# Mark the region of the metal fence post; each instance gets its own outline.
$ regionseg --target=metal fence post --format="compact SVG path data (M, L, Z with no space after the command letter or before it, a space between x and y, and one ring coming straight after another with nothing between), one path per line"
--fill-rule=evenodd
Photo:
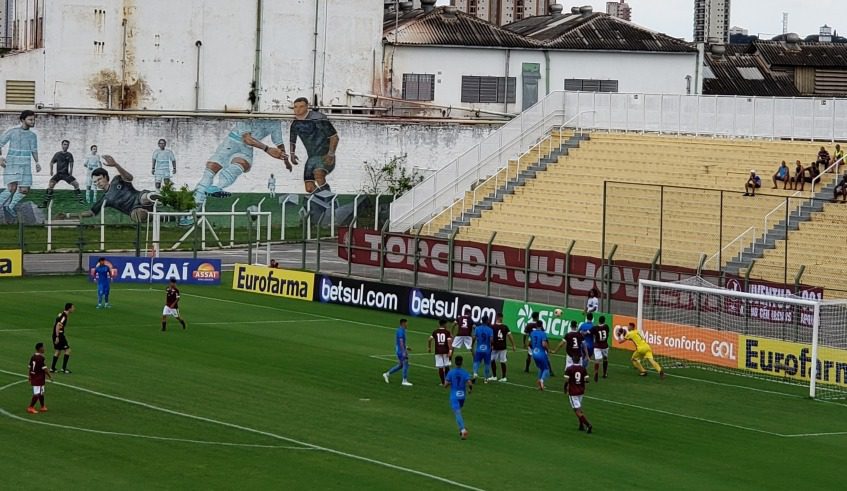
M790 198L786 196L785 208L784 237L785 242L784 261L784 283L787 284L788 255L789 243L789 236L788 232L789 228L789 210ZM767 235L767 229L763 232Z
M414 244L414 250L413 281L413 286L417 287L418 285L419 264L420 258L420 235L423 227L419 227L415 233Z
M380 243L381 250L380 251L380 282L384 282L385 268L385 262L386 248L385 246L387 230L389 225L389 221L386 222L380 231L381 242Z
M140 252L141 230L141 226L140 222L136 222L136 226L135 249L135 257L140 257Z
M195 226L192 231L192 248L193 258L196 259L197 257L198 244L197 231L197 227ZM198 224L197 219L196 208L192 212L192 224ZM201 226L205 227L205 221ZM160 250L158 246L157 244L157 250ZM234 220L234 217L231 218Z
M612 248L609 254L606 267L602 269L601 286L601 297L606 301L606 310L607 312L611 310L612 279L612 273L611 275L613 259L617 249L617 244L613 244ZM605 295L603 293L603 286L608 285Z
M794 340L799 341L799 333L801 316L801 312L799 306L795 305L793 311L792 322L794 329ZM794 279L794 294L799 296L801 293L801 279L805 270L805 265L801 264L799 267Z
M458 228L455 228L448 239L448 277L447 290L451 292L453 291L454 277L454 241L456 236L458 232Z
M83 251L85 243L84 234L84 227L81 221L78 225L79 232L78 249L78 263L77 272L81 274L84 270L83 266Z
M248 210L246 213L247 217L248 227L248 238L247 242L248 264L253 264L253 232L252 213Z
M491 292L491 276L492 278L491 268L492 256L493 242L495 239L498 232L494 231L491 236L487 244L486 255L486 296L490 296Z
M745 272L743 283L743 292L749 292L749 281L750 275L756 263L756 259L753 259L750 265ZM743 334L747 334L749 331L749 326L751 314L751 309L748 303L745 313L745 319L744 330Z
M529 302L529 281L530 267L531 247L535 239L535 235L531 235L525 248L525 261L524 272L525 276L524 281L524 302Z
M663 248L663 227L664 205L664 194L665 186L661 184L660 189L660 210L659 217L659 249L662 250ZM660 266L663 262L663 258L664 257L660 256Z
M719 234L718 253L717 257L718 259L717 266L716 270L721 271L722 269L722 255L723 243L722 245L723 237L723 227L724 205L724 192L722 189L720 192L719 217Z
M352 275L352 242L353 228L355 225L358 217L354 217L350 224L348 226L348 231L346 239L347 257L348 255L347 266L347 275L348 277Z
M575 245L575 240L571 240L570 244L565 254L564 275L563 279L564 285L564 307L568 309L569 303L569 281L570 271L571 257L572 251Z
M316 245L316 261L315 272L320 273L321 246L321 229L320 225L324 220L327 212L325 210L321 215L318 224L316 235L317 244Z

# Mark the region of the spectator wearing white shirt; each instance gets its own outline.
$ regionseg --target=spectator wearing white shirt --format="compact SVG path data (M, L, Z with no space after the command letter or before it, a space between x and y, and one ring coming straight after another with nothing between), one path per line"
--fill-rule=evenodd
M599 292L596 288L592 288L589 293L589 297L586 303L586 313L593 313L598 311L600 306L599 297Z

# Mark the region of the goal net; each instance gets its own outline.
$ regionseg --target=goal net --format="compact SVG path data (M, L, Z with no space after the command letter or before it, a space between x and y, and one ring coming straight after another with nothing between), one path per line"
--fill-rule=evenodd
M794 296L773 296L741 292L718 287L697 277L677 283L639 280L637 327L651 346L656 359L666 368L693 367L730 373L790 384L808 386L810 397L833 399L847 398L847 301L825 301ZM619 342L624 332L615 332L615 337Z

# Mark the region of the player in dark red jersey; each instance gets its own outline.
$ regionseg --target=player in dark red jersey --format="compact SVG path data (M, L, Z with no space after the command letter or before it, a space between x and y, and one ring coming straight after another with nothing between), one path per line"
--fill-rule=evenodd
M599 317L599 324L592 327L590 332L594 339L594 381L597 382L600 365L600 361L602 358L603 378L607 378L608 358L609 349L608 342L610 330L609 326L606 324L604 315Z
M463 313L454 321L454 335L452 345L453 349L463 346L468 350L471 350L472 346L472 334L474 323L471 316Z
M496 316L496 320L492 327L494 335L492 345L492 353L491 368L493 377L497 379L497 364L499 361L502 371L502 377L498 380L501 382L507 382L507 339L511 343L513 352L516 352L516 344L508 326L503 324L503 314L498 312Z
M586 348L583 342L584 338L582 334L578 329L578 325L576 321L571 321L570 330L555 349L551 352L554 354L564 346L567 354L565 364L565 368L567 368L580 360L583 356L587 356Z
M48 376L52 381L52 376L46 365L44 355L44 344L40 342L35 345L35 352L30 359L28 367L29 371L28 377L33 390L33 395L30 404L27 409L28 413L34 414L38 412L35 407L36 403L39 402L41 406L40 411L45 412L48 410L45 403L44 396L44 387Z
M166 304L163 309L162 318L162 331L166 331L168 316L173 316L179 321L184 330L186 327L186 322L180 317L179 306L180 292L176 285L177 282L175 278L171 278L166 293Z
M69 315L74 312L75 308L74 304L70 303L66 303L63 312L59 313L54 322L52 337L54 346L54 354L51 367L51 372L56 372L56 366L60 353L63 354L62 372L68 374L72 373L67 367L71 352L70 347L65 335L65 331L67 326Z
M582 410L582 401L585 390L585 384L588 383L588 374L584 367L580 364L580 359L578 356L571 365L565 370L564 377L565 381L564 390L568 396L570 404L574 411L580 423L579 428L580 431L585 431L590 434L593 428L591 424L585 416Z
M447 328L447 319L441 319L438 323L438 328L432 334L428 340L428 347L427 352L432 352L432 344L435 343L435 365L438 370L439 377L442 385L445 383L445 377L451 365L452 347L451 349L452 335Z

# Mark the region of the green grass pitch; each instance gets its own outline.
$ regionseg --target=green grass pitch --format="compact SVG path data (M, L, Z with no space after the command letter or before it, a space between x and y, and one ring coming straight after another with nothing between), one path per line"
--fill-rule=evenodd
M412 318L408 338L413 352L410 378L415 387L401 387L399 377L385 385L380 374L392 365L394 316L344 307L283 300L211 287L183 287L181 309L190 326L184 332L171 320L168 333L159 332L164 286L113 285L111 310L95 310L96 289L81 276L0 280L0 488L89 489L337 489L552 489L569 485L590 489L836 489L847 446L847 406L806 399L806 389L689 369L672 370L669 378L638 377L623 352L613 352L609 379L588 386L584 408L596 431L590 435L580 432L557 378L549 381L546 393L532 389L536 374L523 374L523 352L510 353L509 383L477 384L463 410L470 438L460 441L445 390L439 386L431 355L426 354L426 340L436 321ZM78 305L66 332L73 351L70 364L73 374L58 374L45 391L49 413L30 415L24 412L32 392L23 377L35 341L48 343L53 319L67 300ZM563 358L556 356L553 366L560 377Z

